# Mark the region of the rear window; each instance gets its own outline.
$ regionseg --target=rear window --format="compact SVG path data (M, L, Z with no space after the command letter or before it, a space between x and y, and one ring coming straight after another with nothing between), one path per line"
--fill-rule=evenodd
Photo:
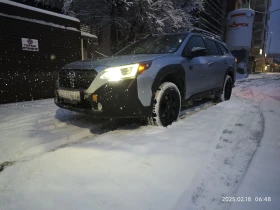
M217 43L219 47L223 54L224 55L228 55L229 53L228 49L221 44L219 43Z
M210 55L219 55L221 54L215 41L213 40L207 39L206 37L205 41L209 56Z

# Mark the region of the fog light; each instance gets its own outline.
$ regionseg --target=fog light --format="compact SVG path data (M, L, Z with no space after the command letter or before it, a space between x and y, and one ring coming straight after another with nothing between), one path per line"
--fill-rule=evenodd
M95 102L97 102L98 95L94 94L93 96L92 94L92 100Z
M97 106L99 107L97 107L100 112L102 109L103 108L101 103L97 103L99 104Z

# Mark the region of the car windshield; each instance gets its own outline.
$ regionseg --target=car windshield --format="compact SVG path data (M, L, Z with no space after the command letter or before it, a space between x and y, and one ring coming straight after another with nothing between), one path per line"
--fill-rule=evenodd
M121 55L140 54L157 54L172 53L176 51L180 46L186 36L187 35L181 34L178 34L174 35L170 35L154 36L148 37L130 45L117 53L114 55Z

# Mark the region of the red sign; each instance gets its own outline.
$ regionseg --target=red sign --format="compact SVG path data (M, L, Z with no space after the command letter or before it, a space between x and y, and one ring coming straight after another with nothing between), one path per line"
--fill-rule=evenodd
M229 24L229 28L233 28L242 27L249 27L249 23L239 23L233 22L230 26Z

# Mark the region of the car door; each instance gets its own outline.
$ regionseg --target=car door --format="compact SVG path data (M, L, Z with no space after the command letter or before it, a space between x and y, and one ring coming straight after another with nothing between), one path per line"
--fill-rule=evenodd
M207 76L207 66L208 62L205 58L205 56L200 56L191 58L191 57L187 55L190 55L191 50L193 47L197 47L206 48L205 45L204 41L202 37L198 35L193 35L188 41L184 49L184 50L183 54L186 55L183 63L183 65L185 69L186 75L185 73L186 87L186 99L190 97L195 94L202 92L205 90L205 83L206 85L208 79Z
M222 84L224 83L224 76L226 71L232 66L234 62L234 58L233 57L230 53L228 49L221 43L217 42L218 45L222 54L220 62L220 67L221 68L217 69L219 74L217 78L219 78L218 84Z
M222 54L220 50L217 45L215 40L209 38L205 38L205 42L208 53L207 57L208 63L208 70L209 76L208 74L209 80L207 84L207 88L208 90L213 89L217 87L219 83L221 74L221 69L223 68L221 65L221 60Z

